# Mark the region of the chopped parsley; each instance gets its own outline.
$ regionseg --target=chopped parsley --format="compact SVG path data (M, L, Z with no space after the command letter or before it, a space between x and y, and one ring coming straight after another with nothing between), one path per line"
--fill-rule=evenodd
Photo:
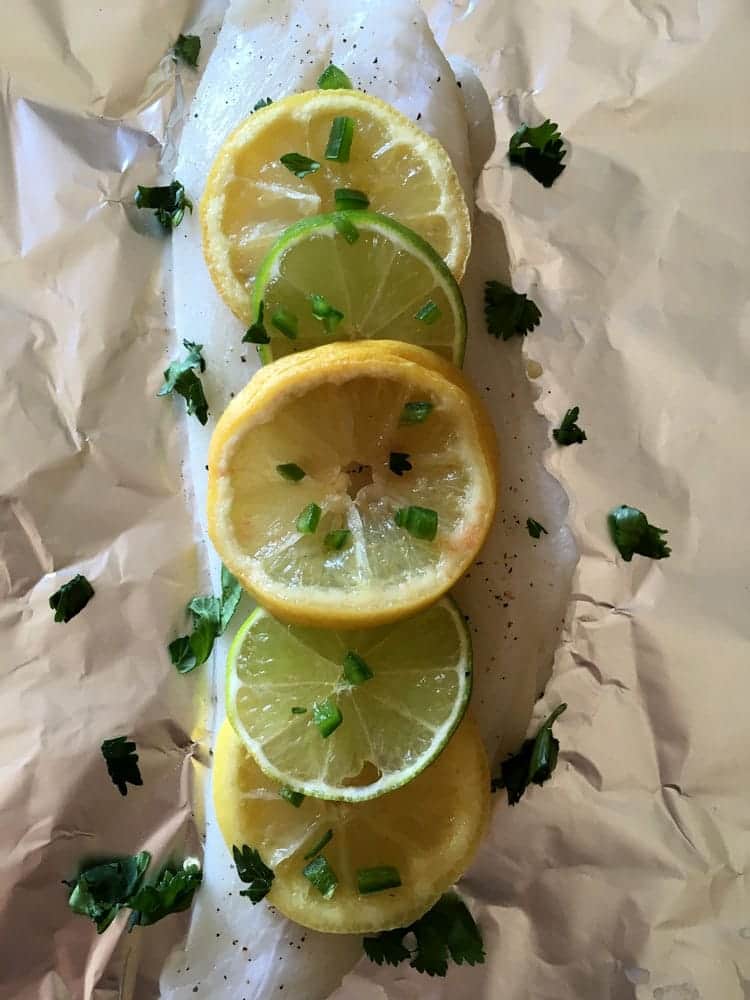
M354 89L351 81L347 74L339 68L331 63L324 71L318 79L317 83L318 89Z
M539 522L531 518L527 518L526 525L529 534L533 539L539 539L542 533L548 534L547 529Z
M135 742L128 740L126 736L121 736L104 740L101 745L101 752L106 763L108 773L113 783L123 797L127 795L127 783L136 786L142 786L143 782L138 765L138 756Z
M325 857L319 855L309 862L303 869L302 874L320 893L326 900L330 900L333 896L338 885L338 880L334 871Z
M492 780L492 791L502 788L506 789L509 804L514 805L518 803L531 783L542 786L551 776L557 763L560 742L552 735L552 725L567 708L567 704L561 703L544 722L533 739L526 740L519 751L501 764L501 777Z
M610 512L608 516L608 525L612 539L623 559L629 563L635 553L655 560L669 557L672 549L661 536L668 533L666 529L659 528L650 524L645 514L636 508L626 505L621 505Z
M258 851L244 844L241 850L233 844L232 851L238 875L242 882L248 884L248 888L240 891L240 895L245 896L255 905L263 900L271 889L274 878L274 872L263 861Z
M545 187L549 188L566 167L563 163L566 153L557 124L547 119L540 125L533 128L523 123L510 139L508 156L511 163L523 167L531 176Z
M344 657L343 665L344 677L348 684L357 686L374 677L372 670L364 659L358 653L349 650Z
M187 612L192 616L193 630L191 635L178 637L168 647L171 660L179 673L188 673L206 661L211 654L215 639L225 631L235 612L241 598L242 590L240 582L222 565L221 580L221 596L195 596L187 606Z
M291 711L292 715L299 715L307 713L307 708L302 706L292 706Z
M303 178L308 175L317 172L320 168L320 163L302 154L291 152L281 156L280 161L287 169L299 178Z
M189 858L178 868L165 868L161 873L156 883L142 886L129 900L128 905L132 911L128 924L129 931L135 926L145 926L153 924L171 914L184 911L190 907L195 893L202 883L202 869L196 858Z
M399 423L402 425L411 425L424 422L430 414L434 408L434 404L427 401L417 401L406 403L401 414Z
M586 433L578 426L577 422L579 415L579 406L574 406L566 411L559 428L553 429L553 438L560 446L567 446L582 443L587 440Z
M138 185L134 199L137 209L153 209L159 222L165 230L174 230L179 226L183 219L186 207L192 214L193 206L192 201L186 196L184 187L178 180L174 180L170 185L149 187Z
M96 924L97 932L101 934L111 923L121 909L127 905L138 889L151 860L149 852L143 851L136 855L113 859L101 862L81 871L75 880L63 882L72 889L67 903L74 913L88 917Z
M321 507L312 501L302 511L299 515L296 521L296 527L299 532L303 534L311 534L315 533L319 524L322 512Z
M305 795L285 785L280 788L279 793L280 797L294 807L299 808L305 799Z
M271 319L271 324L289 339L296 339L298 335L298 318L294 313L282 307L278 307L273 313Z
M201 40L199 36L195 35L186 35L180 34L173 48L175 60L181 60L193 68L197 68L198 58L201 46Z
M325 297L319 294L313 294L311 297L311 305L313 316L324 324L327 333L333 333L344 317L343 313L331 305Z
M325 534L324 543L325 547L335 551L339 551L345 547L349 542L351 535L350 529L336 529Z
M305 478L305 472L300 466L295 463L284 463L276 466L276 471L285 479L291 482L298 482Z
M335 207L340 210L350 210L367 209L370 203L369 199L365 193L358 189L340 188L334 191Z
M526 294L517 293L511 288L496 280L486 281L484 296L484 309L487 329L490 334L505 341L515 336L524 336L538 325L541 319L541 312L533 301L529 299Z
M422 917L407 927L383 932L375 936L365 937L363 941L364 950L370 960L379 965L386 964L396 966L407 960L417 971L433 976L446 976L449 958L456 964L482 964L486 958L480 931L467 907L454 891L443 895L437 903ZM411 950L403 943L407 935L412 935L415 943Z
M182 396L185 400L188 415L195 415L203 426L208 422L208 406L200 376L206 370L206 364L202 354L203 345L183 340L183 345L187 352L186 357L172 362L164 373L164 383L160 388L156 396L165 396L175 394Z
M85 576L78 574L49 597L49 606L55 612L54 621L60 623L67 623L84 609L94 595L95 591Z
M415 314L415 319L428 325L434 324L441 316L442 312L434 301L428 300Z
M334 701L330 698L326 698L325 700L314 703L312 711L313 720L324 739L328 738L343 722L343 717L340 710Z
M256 112L271 105L273 102L269 96L264 99L262 98L257 101L253 107L252 112Z
M413 467L409 460L409 453L391 452L389 456L389 470L399 477L405 472L411 471Z
M242 343L252 343L261 345L270 343L270 339L264 325L264 302L261 300L258 307L258 313L256 318L252 325L248 328L242 339Z
M333 829L328 829L303 857L304 860L309 860L313 858L322 851L325 846L333 839Z
M337 116L333 120L325 153L325 158L330 161L349 162L355 127L355 120L347 116Z
M396 525L405 529L414 537L422 540L431 541L436 537L438 526L438 514L434 510L417 506L411 506L398 509L395 516Z

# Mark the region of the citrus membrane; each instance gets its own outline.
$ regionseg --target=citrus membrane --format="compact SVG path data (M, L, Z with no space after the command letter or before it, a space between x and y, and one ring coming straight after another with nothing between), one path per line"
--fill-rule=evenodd
M282 787L263 774L228 722L220 729L214 755L213 792L217 821L228 848L248 845L256 850L275 875L267 901L289 918L312 929L336 933L371 933L407 925L422 915L468 869L485 828L489 814L490 778L485 750L474 721L467 715L437 760L417 776L413 782L375 800L353 803L334 802L306 797L296 806L281 794ZM360 895L357 872L386 865L397 870L401 886ZM338 883L328 899L301 873L314 858L324 858Z
M224 563L258 601L280 619L313 626L362 627L394 621L431 604L454 584L474 559L494 517L497 486L494 434L483 406L458 370L429 350L390 341L339 342L286 357L260 370L235 398L217 423L209 450L208 523L212 541ZM281 471L292 464L303 474L292 481ZM334 547L331 536L343 542Z
M249 293L262 259L284 230L301 218L331 211L337 207L335 191L349 190L363 194L370 208L401 220L435 248L459 281L464 272L471 242L470 216L456 172L441 144L384 101L355 90L308 91L275 102L251 115L228 136L214 160L200 204L204 256L217 289L233 312L248 324L252 318ZM336 120L353 121L350 149L338 149L339 160L326 157ZM303 161L295 163L294 154L317 165L306 170Z
M252 296L252 314L256 322L262 314L263 328L271 343L258 348L263 361L337 340L378 339L404 340L436 351L459 365L463 362L466 333L466 312L459 287L441 257L416 233L386 216L366 211L344 211L303 220L286 231L270 250L258 273Z
M265 773L296 791L315 796L346 801L360 801L381 795L413 779L440 752L465 712L471 689L471 644L465 621L455 603L447 597L414 617L372 629L342 632L283 624L258 607L238 631L227 661L226 694L227 713L236 731ZM321 725L321 705L332 721Z

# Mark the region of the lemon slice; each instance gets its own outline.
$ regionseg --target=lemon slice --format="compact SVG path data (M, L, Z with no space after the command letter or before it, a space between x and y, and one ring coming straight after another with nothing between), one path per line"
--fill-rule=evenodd
M285 625L259 607L239 629L227 661L226 696L227 712L236 731L265 774L296 791L317 797L354 802L376 797L410 781L438 755L465 712L471 688L471 644L464 619L453 601L446 598L410 619L372 629L342 632Z
M353 628L391 622L432 604L455 583L477 555L494 516L497 485L494 435L483 406L458 370L429 350L391 341L339 342L285 357L260 370L235 398L217 423L209 448L208 525L212 541L223 562L264 607L283 620L314 626Z
M286 231L270 251L259 270L252 297L253 317L263 316L263 331L271 343L259 348L263 361L337 340L388 338L407 341L434 350L458 364L462 364L466 335L466 311L460 289L441 257L417 234L388 217L365 211L346 211L305 219Z
M277 101L243 121L224 142L209 173L200 208L204 253L214 284L232 311L246 323L251 321L249 291L262 259L281 233L300 218L334 210L336 189L357 190L365 195L372 209L397 218L422 236L441 255L459 281L464 272L471 244L470 218L458 177L444 148L394 108L376 98L353 90L309 91ZM348 159L343 162L325 158L335 119L348 118L355 124ZM280 161L290 153L308 158L318 165L311 173L298 168L299 177Z
M220 730L214 754L213 793L218 824L228 847L245 845L257 849L266 865L276 874L267 901L292 920L317 931L364 934L404 926L419 918L468 868L485 829L489 813L490 779L486 754L475 723L467 715L441 755L411 783L376 800L352 804L305 798L297 807L280 795L281 787L263 774L227 722ZM327 841L316 856L325 860L339 882L329 900L302 874L312 852L323 840ZM363 895L358 892L358 871L387 865L396 869L402 883L399 887Z

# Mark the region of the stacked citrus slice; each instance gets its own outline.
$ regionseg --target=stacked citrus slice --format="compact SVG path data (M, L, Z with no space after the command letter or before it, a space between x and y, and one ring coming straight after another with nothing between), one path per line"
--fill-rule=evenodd
M446 593L471 564L492 523L498 489L494 434L480 399L455 366L463 360L467 318L458 284L470 249L469 214L455 173L443 148L385 103L348 89L300 94L259 110L231 134L215 159L201 204L204 253L215 285L231 309L249 325L244 340L256 343L265 365L223 413L212 436L209 458L208 530L220 557L261 605L240 628L228 657L226 687L227 715L215 752L214 798L218 822L235 855L260 866L270 901L293 920L322 931L367 933L406 925L423 914L467 867L485 824L489 798L488 764L474 723L465 717L472 679L471 645L465 619Z

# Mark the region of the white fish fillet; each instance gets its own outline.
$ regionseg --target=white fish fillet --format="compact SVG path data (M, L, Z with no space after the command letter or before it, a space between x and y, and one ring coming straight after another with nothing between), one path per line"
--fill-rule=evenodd
M415 0L386 0L355 3L339 0L234 0L229 7L215 50L205 70L183 132L176 174L196 204L215 154L228 132L249 114L258 98L278 98L313 87L330 61L345 70L356 87L388 101L442 142L452 159L471 205L472 179L464 102L451 68L435 42L423 12ZM326 936L298 929L238 895L239 884L215 823L209 802L204 886L196 898L186 950L173 956L162 977L161 996L182 1000L203 996L257 1000L277 995L316 1000L327 996L362 953L360 938ZM206 456L212 427L233 394L242 388L258 365L253 346L240 344L244 330L215 292L202 257L197 215L188 216L173 236L174 306L177 337L203 344L208 368L203 380L212 414L204 429L192 417L188 423L189 462L186 470L192 482L198 523L205 533ZM227 645L225 641L216 649L216 691L223 691L222 675ZM265 961L283 941L287 958ZM212 553L212 577L218 578L218 561ZM222 703L217 706L218 721L225 715ZM305 941L300 951L295 947L304 933Z

